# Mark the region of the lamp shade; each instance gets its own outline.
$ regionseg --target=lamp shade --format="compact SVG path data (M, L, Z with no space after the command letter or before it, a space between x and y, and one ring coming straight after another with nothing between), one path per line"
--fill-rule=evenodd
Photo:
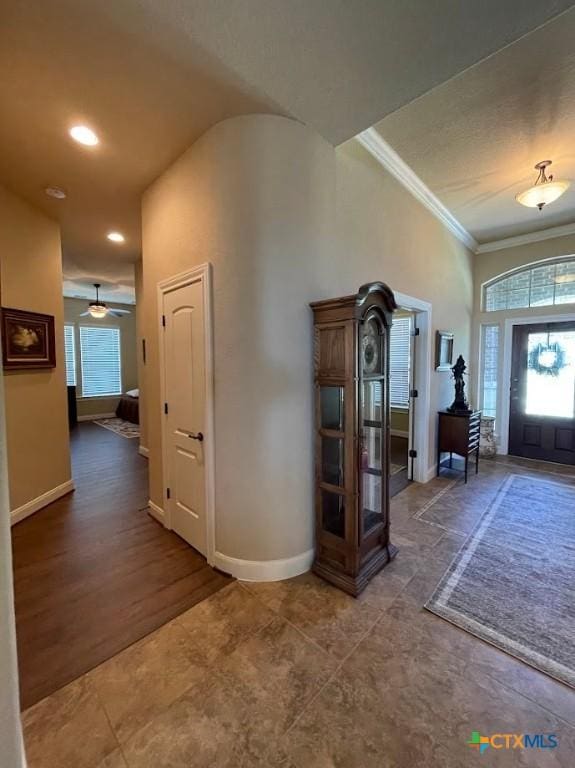
M516 200L521 204L527 207L535 208L536 207L540 209L545 205L557 200L570 186L570 182L565 180L560 180L556 181L550 181L537 184L522 192L516 196Z

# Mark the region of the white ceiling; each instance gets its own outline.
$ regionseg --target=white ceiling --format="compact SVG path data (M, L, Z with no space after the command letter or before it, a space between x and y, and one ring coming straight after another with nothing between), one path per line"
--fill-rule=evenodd
M61 222L66 278L86 286L97 280L108 284L112 299L133 290L132 264L140 255L140 197L143 190L202 133L221 119L242 113L267 112L290 115L313 127L336 145L572 5L568 0L481 0L441 0L407 3L401 0L129 0L0 0L0 181ZM74 123L87 123L99 133L102 143L92 150L75 145L66 134ZM69 194L65 201L52 201L41 191L48 185L62 186ZM113 228L126 234L125 245L110 244L104 237Z
M381 135L479 243L487 242L575 222L575 10L572 10L385 118L375 127ZM515 202L515 195L533 184L537 175L533 165L543 159L551 159L554 177L573 179L573 185L564 196L541 211L526 208Z

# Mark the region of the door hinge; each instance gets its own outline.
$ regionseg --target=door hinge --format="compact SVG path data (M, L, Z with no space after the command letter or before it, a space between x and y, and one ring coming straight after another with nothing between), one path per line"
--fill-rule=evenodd
M414 327L412 333L413 336L419 336L420 334L420 329L416 327Z
M417 458L417 450L411 449L409 451L409 458Z
M166 319L165 315L162 315L162 326L165 327L166 327Z
M168 404L166 401L164 404L164 412L167 416L169 409Z
M413 398L417 398L418 396L418 390L416 389L412 389L414 390L410 390L410 397Z
M171 497L171 489L167 487L166 492L167 499L170 499Z

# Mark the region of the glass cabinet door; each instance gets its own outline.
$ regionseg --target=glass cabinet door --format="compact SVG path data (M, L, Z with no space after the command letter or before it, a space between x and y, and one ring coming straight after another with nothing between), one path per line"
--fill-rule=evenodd
M322 529L339 538L345 539L345 481L344 464L345 458L344 387L340 385L321 385L319 391L319 421L320 451L321 523Z
M386 408L385 397L385 328L378 315L372 314L367 317L360 329L361 375L359 421L360 447L360 488L361 528L360 534L364 537L377 526L385 522L385 512L382 504L386 469L384 417Z

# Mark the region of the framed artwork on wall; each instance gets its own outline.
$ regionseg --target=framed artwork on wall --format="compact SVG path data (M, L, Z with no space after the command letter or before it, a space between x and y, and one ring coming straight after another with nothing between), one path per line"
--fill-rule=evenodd
M56 367L54 316L8 308L1 308L1 327L3 358L3 369L8 370L47 369Z
M436 352L435 369L438 371L450 371L453 364L453 345L454 335L452 332L444 331L436 331Z

